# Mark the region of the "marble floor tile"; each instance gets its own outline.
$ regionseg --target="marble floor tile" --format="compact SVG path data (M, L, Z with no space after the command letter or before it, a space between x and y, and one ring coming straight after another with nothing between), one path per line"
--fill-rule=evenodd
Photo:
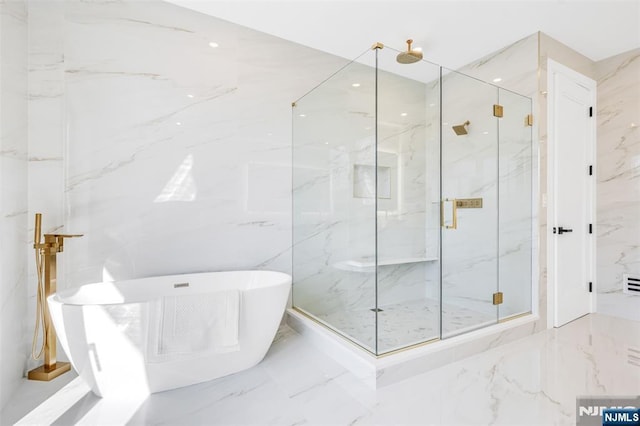
M375 330L378 329L378 353L384 353L440 337L440 314L439 301L433 299L425 298L401 303L382 305L376 321L376 313L369 309L344 310L326 314L320 314L316 317L325 322L346 335L360 345L375 352ZM493 316L471 309L444 303L442 311L442 330L443 336L448 337L492 324L497 322L497 313Z
M291 329L283 326L265 360L252 369L206 383L151 395L141 399L106 400L94 396L79 378L58 385L61 389L39 406L35 397L31 408L24 403L35 394L25 386L14 396L14 401L23 401L19 408L12 401L2 413L2 424L39 425L97 424L102 425L376 425L566 425L575 424L575 397L585 395L640 395L640 368L634 357L640 347L640 323L592 313L558 329L547 330L377 390L368 388L333 360L309 345Z

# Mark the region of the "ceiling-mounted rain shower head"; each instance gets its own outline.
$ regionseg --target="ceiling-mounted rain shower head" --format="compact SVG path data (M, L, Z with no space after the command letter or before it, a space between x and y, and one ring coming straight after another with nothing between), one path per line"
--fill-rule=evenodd
M417 62L423 59L423 54L421 51L413 50L411 49L411 45L414 41L410 38L407 42L407 51L399 53L396 58L397 62L401 64L409 64Z
M452 127L456 135L464 135L468 134L468 130L467 130L466 126L470 125L470 121L468 120L463 123L464 124L454 126Z

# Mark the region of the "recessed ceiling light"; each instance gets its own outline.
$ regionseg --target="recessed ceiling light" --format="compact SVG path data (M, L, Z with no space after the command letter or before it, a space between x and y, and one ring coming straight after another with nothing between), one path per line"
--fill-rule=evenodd
M366 127L363 129L367 130L371 130L373 128L369 127Z
M400 115L404 117L408 115L406 112L401 113Z
M447 126L448 124L448 122L443 122L442 124L443 126Z
M498 77L496 78L495 79L494 77L493 82L497 82L495 83L502 81L502 78Z
M298 116L303 118L307 116L304 114L298 114L300 115Z
M209 46L213 48L215 48L219 47L219 44L215 42L213 42L213 41L209 43Z
M177 122L175 123L177 126L181 126L183 124L181 122Z
M355 88L360 87L360 83L354 83L353 82L352 87L357 87Z
M484 132L482 133L486 135L490 133L488 131L484 131Z
M434 107L435 105L436 104L432 103L428 105L431 107Z
M635 123L633 121L630 125L631 128L635 128L639 126Z
M325 142L325 145L329 145L329 142Z
M194 98L194 95L190 94L188 94L187 97L190 98Z

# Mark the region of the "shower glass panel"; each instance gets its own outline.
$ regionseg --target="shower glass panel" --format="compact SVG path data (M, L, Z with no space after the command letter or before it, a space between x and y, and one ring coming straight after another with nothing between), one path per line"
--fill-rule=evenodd
M500 320L531 312L532 224L532 168L533 162L532 139L532 126L526 120L532 109L531 99L504 89L499 89L499 102L504 108L504 117L499 119L499 200L499 264L498 279L500 291L504 294L504 302L498 306Z
M493 296L498 290L498 121L493 112L493 106L498 103L498 91L495 86L453 71L443 69L442 85L441 194L442 225L441 229L442 287L442 337L445 338L496 323L498 319L497 306L493 304Z
M375 51L369 50L356 60L347 65L297 101L292 109L293 133L293 274L296 278L293 293L293 306L372 352L376 352L376 212L376 126L375 122L376 92Z
M440 88L439 83L440 67L423 60L409 65L397 63L396 58L399 51L386 47L378 51L377 165L378 169L377 229L377 282L378 304L377 322L379 354L440 337L439 234L439 152Z

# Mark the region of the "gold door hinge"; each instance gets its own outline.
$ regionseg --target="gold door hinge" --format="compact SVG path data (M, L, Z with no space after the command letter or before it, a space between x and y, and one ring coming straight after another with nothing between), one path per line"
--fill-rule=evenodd
M493 294L493 305L498 305L503 303L503 293L501 292L497 292Z
M498 104L494 104L493 107L493 115L496 117L503 117L503 106L502 106Z
M528 114L525 118L525 126L532 126L533 124L533 116L532 114Z

